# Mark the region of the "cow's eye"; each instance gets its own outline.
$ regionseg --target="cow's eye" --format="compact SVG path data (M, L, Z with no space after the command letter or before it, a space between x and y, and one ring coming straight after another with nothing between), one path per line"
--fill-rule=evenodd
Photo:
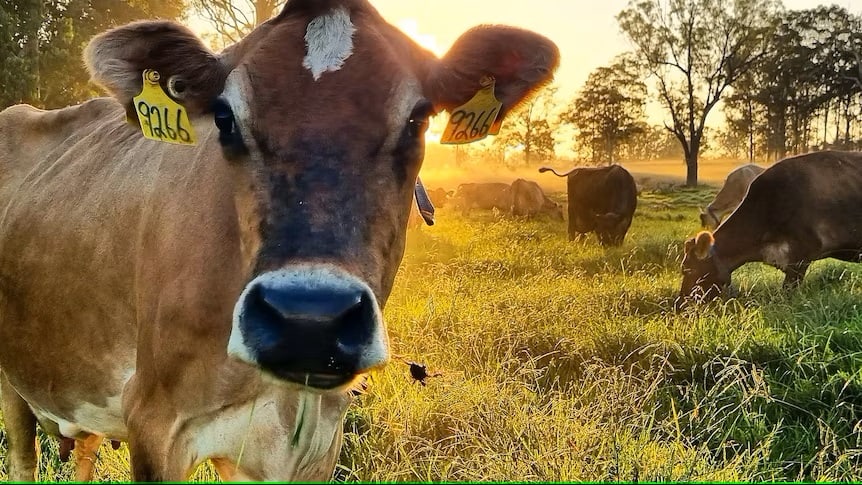
M232 110L225 100L221 98L217 98L213 104L214 120L216 125L221 133L231 133L234 128L235 119Z
M414 107L408 120L408 129L411 137L418 137L423 135L427 129L429 124L429 119L434 113L433 104L427 100L422 100Z
M226 153L230 157L234 157L245 153L246 150L233 112L227 101L220 97L213 102L213 111L214 121L219 131L219 141Z

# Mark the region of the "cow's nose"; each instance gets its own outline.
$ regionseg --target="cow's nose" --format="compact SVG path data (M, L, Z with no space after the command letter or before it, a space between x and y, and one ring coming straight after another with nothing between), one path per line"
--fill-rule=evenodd
M279 377L293 382L324 389L338 387L351 381L359 374L384 363L388 357L386 341L382 320L374 295L367 286L346 276L331 273L308 275L277 272L267 277L259 277L250 283L237 305L235 320L251 362Z

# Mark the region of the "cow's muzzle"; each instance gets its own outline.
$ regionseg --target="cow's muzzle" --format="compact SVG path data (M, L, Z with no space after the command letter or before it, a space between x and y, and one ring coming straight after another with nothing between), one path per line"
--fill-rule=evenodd
M260 275L248 284L236 304L228 353L257 366L281 379L319 389L333 389L349 384L360 374L384 364L388 358L388 346L383 322L375 296L366 284L347 273L332 267L315 265L270 272Z

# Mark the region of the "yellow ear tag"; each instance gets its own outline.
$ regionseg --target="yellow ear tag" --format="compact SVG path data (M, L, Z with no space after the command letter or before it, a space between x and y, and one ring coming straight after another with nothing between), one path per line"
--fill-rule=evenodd
M489 135L496 135L499 131L502 120L497 120L502 103L496 99L494 92L495 82L493 78L485 77L481 83L482 87L468 102L453 110L440 141L441 144L464 144L480 140Z
M144 138L170 143L186 145L196 145L195 133L184 107L173 100L163 91L159 83L160 76L157 71L148 69L143 72L143 87L141 93L132 99L134 103Z

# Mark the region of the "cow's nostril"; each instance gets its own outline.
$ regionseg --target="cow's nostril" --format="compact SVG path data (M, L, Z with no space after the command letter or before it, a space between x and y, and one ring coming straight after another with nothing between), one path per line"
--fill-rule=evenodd
M337 333L337 340L342 349L348 352L355 352L372 338L373 327L366 325L362 325L360 322L370 321L374 319L374 306L367 295L361 295L358 301L349 309L340 315L334 322Z

